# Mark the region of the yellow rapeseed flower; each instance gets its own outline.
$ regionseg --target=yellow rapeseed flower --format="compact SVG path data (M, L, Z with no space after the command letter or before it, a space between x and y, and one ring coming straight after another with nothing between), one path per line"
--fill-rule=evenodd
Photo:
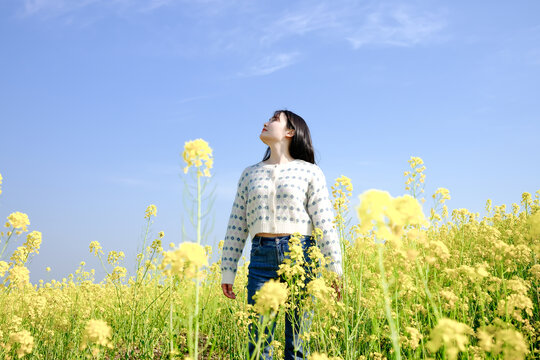
M155 205L152 204L148 206L145 212L145 218L149 219L152 216L157 216L157 209Z
M478 342L479 347L486 352L490 352L494 355L499 355L502 351L504 359L521 360L525 358L525 355L529 353L528 346L523 335L519 332L513 329L502 329L492 325L488 325L477 330L476 335L479 341Z
M28 253L30 253L34 252L39 255L39 249L42 242L42 233L38 231L32 231L27 235L27 239L25 243L23 245L28 249Z
M3 180L1 173L0 175L0 186L2 184L2 180ZM0 195L2 193L1 186L0 187Z
M23 231L27 231L27 227L30 223L29 219L27 215L27 214L19 212L15 212L10 214L7 218L9 223L12 227L16 229L20 229Z
M9 275L7 278L8 281L10 281L10 287L15 287L21 289L29 285L29 270L25 266L21 265L14 265L9 271Z
M412 348L413 350L417 348L419 345L420 340L424 337L423 336L416 328L412 327L405 327L405 330L409 333L410 337L408 340L408 346Z
M80 348L82 350L86 349L89 344L93 344L100 345L105 347L112 348L113 347L111 341L112 329L105 321L92 319L93 320L89 320L83 332L82 336L82 340Z
M195 140L185 142L184 150L182 156L187 165L184 169L184 173L188 172L190 166L194 166L198 168L197 171L197 176L203 176L210 177L209 169L211 169L213 165L212 150L209 145L205 140L199 138ZM206 167L202 173L199 169L201 166L204 160Z
M118 263L124 259L125 257L125 255L123 251L118 251L120 252L115 251L111 251L108 253L107 260L110 265L114 265Z
M273 312L277 312L280 306L284 304L287 299L288 293L287 285L284 283L282 283L278 280L271 279L267 282L258 290L254 296L255 301L254 310L261 314L265 314L271 311Z
M6 346L6 350L9 352L13 346L13 345L18 344L18 349L16 350L18 358L21 358L27 354L29 354L32 352L34 344L34 339L28 330L23 330L10 334L8 343Z
M401 237L403 234L403 228L408 225L426 225L427 223L421 206L416 199L409 195L394 198L386 191L372 189L365 192L359 196L360 204L356 208L357 212L357 216L360 222L359 231L362 233L366 233L372 230L378 238L396 242L399 246Z
M51 271L51 268L50 267L46 267L46 271L49 272Z
M102 248L99 242L97 241L92 241L89 246L90 253L91 252L93 252L95 256L98 256L99 253L103 253Z
M433 353L443 346L445 346L447 355L450 360L454 360L458 358L458 353L466 350L466 346L469 342L468 335L474 334L474 331L467 325L451 319L443 318L438 321L438 323L435 328L433 328L430 334L430 339L425 346Z
M205 250L202 246L196 243L188 242L183 242L177 250L165 251L163 254L163 259L160 265L160 269L164 269L168 264L171 267L163 272L168 276L183 275L189 278L195 277L202 266L208 266L208 262Z
M15 264L20 265L24 265L26 262L28 258L28 253L29 253L27 248L23 246L19 246L13 253L9 260L13 261Z
M4 277L5 273L6 273L10 266L7 262L3 261L0 261L0 277Z
M342 358L340 357L330 357L324 353L314 352L308 356L308 360L342 360Z
M536 239L540 238L540 211L535 212L535 213L528 217L527 222L529 229L530 236Z

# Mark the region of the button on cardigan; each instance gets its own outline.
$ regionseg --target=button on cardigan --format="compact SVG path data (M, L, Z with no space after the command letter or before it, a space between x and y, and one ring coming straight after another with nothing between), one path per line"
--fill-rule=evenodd
M334 215L324 174L318 165L300 159L296 159L285 164L265 164L261 161L244 169L238 182L236 195L232 208L227 228L221 260L222 283L233 284L237 270L237 266L249 234L253 237L258 233L285 233L290 234L297 232L303 235L311 235L314 228L322 229L323 237L318 242L319 248L324 256L329 256L332 261L327 267L338 274L342 275L342 259L341 248L338 235L333 223Z

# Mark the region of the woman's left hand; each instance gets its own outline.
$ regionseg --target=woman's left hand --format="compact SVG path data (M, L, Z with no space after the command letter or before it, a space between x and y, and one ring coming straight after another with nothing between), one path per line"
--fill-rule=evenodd
M335 279L334 281L331 285L334 290L336 291L337 295L337 301L341 301L342 299L341 289L342 289L341 283L342 283L341 277L338 277L336 281Z

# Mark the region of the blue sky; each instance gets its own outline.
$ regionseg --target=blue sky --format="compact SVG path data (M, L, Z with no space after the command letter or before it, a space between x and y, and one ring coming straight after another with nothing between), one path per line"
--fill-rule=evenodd
M2 139L0 143L0 172L4 178L0 200L0 217L17 210L30 215L30 229L43 232L42 248L29 265L32 281L59 279L74 271L82 260L102 278L100 266L87 250L90 241L99 240L105 250L123 250L132 259L142 238L146 205L155 204L159 210L151 231L165 231L165 244L182 242L182 221L189 235L195 234L182 204L184 175L181 154L185 141L203 137L213 149L215 161L210 187L215 186L214 227L205 243L215 245L224 236L238 178L245 167L261 160L267 146L258 139L263 124L276 109L286 108L301 115L310 127L318 165L325 171L329 187L341 174L351 178L354 186L352 205L358 205L358 195L370 188L388 190L393 196L404 195L404 176L410 156L421 156L426 164L426 214L431 204L430 195L439 187L449 188L452 198L448 203L449 209L464 208L483 214L485 202L490 197L495 205L519 203L522 193L540 190L540 175L538 137L540 130L540 25L538 1L334 1L160 0L8 0L0 3L0 118Z

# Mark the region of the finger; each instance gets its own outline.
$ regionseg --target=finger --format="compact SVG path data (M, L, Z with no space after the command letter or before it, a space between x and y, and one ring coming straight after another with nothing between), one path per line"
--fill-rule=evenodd
M236 298L236 295L233 293L232 288L232 284L224 284L222 285L223 291L225 296L229 298L234 299Z

